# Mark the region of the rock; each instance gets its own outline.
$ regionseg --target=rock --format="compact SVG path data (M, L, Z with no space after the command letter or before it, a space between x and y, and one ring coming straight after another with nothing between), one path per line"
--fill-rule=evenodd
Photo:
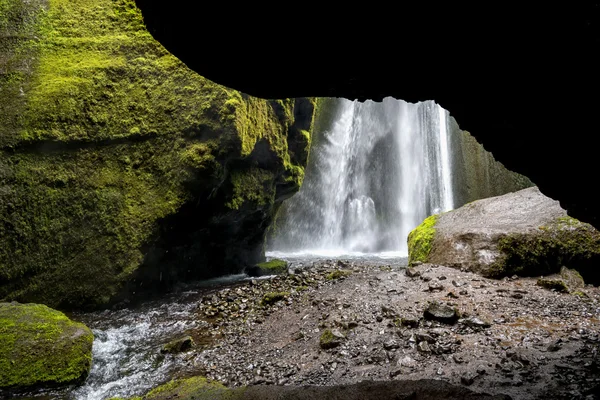
M288 292L266 292L260 302L261 306L271 305L279 301L284 299L291 294Z
M218 84L195 73L158 43L145 27L143 16L133 1L113 1L49 3L41 1L3 0L0 21L0 147L4 150L0 158L0 261L2 272L0 299L38 302L63 309L102 308L121 298L154 294L184 279L188 281L239 272L264 259L264 236L282 202L299 190L307 162L316 98L269 100L253 97ZM5 19L7 9L13 17Z
M279 275L284 274L288 272L288 264L286 261L278 259L273 259L267 262L260 263L246 269L246 274L250 276L256 277L272 275Z
M400 321L401 325L406 327L413 328L417 328L419 325L419 319L414 317L402 317Z
M554 274L547 277L538 279L537 284L538 285L550 290L555 290L559 292L566 293L576 292L577 291L585 286L585 282L581 276L577 271L564 267L562 267L559 274Z
M412 267L407 267L405 270L405 275L409 277L413 278L421 276L421 272Z
M428 343L425 341L421 341L423 342L419 342L417 346L418 351L424 353L430 353L431 351L431 350Z
M14 303L0 303L0 389L38 387L64 385L83 382L89 373L91 367L93 334L85 325L71 320L62 313L43 305Z
M429 217L418 227L409 234L409 263L416 261L446 265L475 272L487 277L499 277L515 275L536 276L558 273L562 267L575 268L584 276L596 281L600 281L600 272L593 267L600 261L600 233L590 225L569 217L557 202L545 196L535 186L504 195L471 202L455 210Z
M434 282L428 285L428 290L432 292L441 291L445 290L444 289L444 286L438 283Z
M179 353L188 350L192 348L194 344L193 338L190 336L186 336L174 340L164 345L162 349L161 348L161 353L172 353L170 354Z
M431 302L428 306L424 313L424 318L429 320L433 320L448 324L454 324L459 318L459 313L455 308L435 302Z
M325 329L320 337L319 343L321 348L325 349L329 349L334 348L340 345L345 336L335 329Z
M335 270L327 275L326 278L328 280L333 280L342 279L352 274L352 271L348 270Z
M414 334L417 341L418 342L423 342L423 341L428 343L431 344L435 343L436 341L432 336L426 333L422 332L418 332Z
M397 340L393 339L392 339L385 341L383 344L383 346L385 350L392 350L397 349L401 346L400 345Z
M458 321L461 322L465 325L477 331L485 329L491 327L491 324L480 319L476 317L471 317Z
M418 364L416 360L415 360L409 356L406 356L404 357L398 361L397 365L403 367L409 368L411 369L416 368Z
M569 293L569 290L563 280L559 279L540 278L536 281L537 285L543 287L547 289L565 293Z

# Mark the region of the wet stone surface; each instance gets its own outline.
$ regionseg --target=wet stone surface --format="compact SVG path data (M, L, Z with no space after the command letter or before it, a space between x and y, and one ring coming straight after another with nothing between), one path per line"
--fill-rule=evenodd
M218 290L202 299L195 312L206 340L186 353L187 370L219 381L230 387L257 384L335 385L371 380L416 379L439 379L480 392L508 395L515 399L594 399L600 383L600 360L597 355L600 344L600 289L587 285L576 295L549 290L536 284L537 278L486 279L470 273L437 265L423 264L412 268L408 277L403 268L367 265L357 262L324 261L304 270L267 280L255 280ZM337 344L323 348L320 341L326 331ZM442 320L426 317L426 310L442 313ZM267 293L283 294L271 302L262 301ZM430 290L432 282L443 282L445 290Z

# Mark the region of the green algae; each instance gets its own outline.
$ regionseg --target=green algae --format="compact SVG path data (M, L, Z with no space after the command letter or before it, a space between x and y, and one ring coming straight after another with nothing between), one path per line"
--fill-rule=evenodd
M131 294L155 280L165 285L177 278L178 268L196 276L202 275L189 268L230 265L234 268L248 257L259 261L262 235L280 203L300 188L310 144L315 99L266 100L254 98L214 83L194 73L157 43L144 28L142 17L133 0L64 0L36 1L0 0L0 11L9 18L0 18L0 65L7 72L0 75L0 114L7 117L0 126L0 299L39 302L61 308L104 307L126 289ZM183 249L181 259L167 260L159 271L154 249L164 257L170 247ZM180 243L169 238L180 222L198 221L195 230L181 233ZM233 235L217 224L232 226L231 220L242 227ZM234 260L225 259L225 254L240 253ZM258 233L247 239L251 225ZM250 248L238 248L231 243L241 243ZM215 260L204 258L210 250ZM140 272L147 264L151 270Z
M408 243L409 265L411 265L416 262L426 262L432 248L432 244L435 234L435 226L438 216L437 214L428 217L417 227L410 232L407 239Z
M60 312L38 304L0 303L0 388L26 387L68 384L83 381L87 376L91 367L93 334L85 325L72 321Z

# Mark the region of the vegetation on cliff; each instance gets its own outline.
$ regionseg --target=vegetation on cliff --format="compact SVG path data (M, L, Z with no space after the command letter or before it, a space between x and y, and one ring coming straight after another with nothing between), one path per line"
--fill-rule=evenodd
M218 85L189 70L151 37L133 0L60 0L38 1L0 0L0 13L9 17L0 21L0 109L4 119L0 125L0 299L38 302L64 308L98 307L140 291L169 286L174 280L234 271L263 260L264 233L281 201L300 189L309 148L314 108L314 99L262 100Z

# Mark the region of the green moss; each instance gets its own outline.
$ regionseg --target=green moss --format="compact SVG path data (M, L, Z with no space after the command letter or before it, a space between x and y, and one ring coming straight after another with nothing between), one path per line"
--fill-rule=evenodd
M266 292L261 300L260 305L263 306L271 305L279 301L284 299L291 294L288 292L267 292L267 294Z
M42 305L34 304L0 303L0 388L52 385L80 382L86 378L91 367L93 334L85 325L71 321L62 313Z
M541 278L537 280L537 285L545 288L551 290L555 290L559 292L568 293L569 293L569 289L563 280L557 279L547 279Z
M232 400L242 398L245 388L228 389L223 385L215 381L210 381L203 377L198 376L189 378L173 380L152 390L146 395L141 398L144 400L165 400L169 399L190 400L209 400L218 399L227 400Z
M432 247L432 242L435 235L435 226L438 216L439 215L433 215L428 217L416 228L409 233L408 240L409 265L419 261L422 262L426 262Z
M569 217L562 217L547 226L540 227L537 231L524 234L510 234L501 238L498 243L498 248L504 254L496 262L491 271L489 276L498 277L515 274L530 276L536 276L548 275L559 272L563 266L578 271L587 279L595 282L599 278L594 265L600 260L600 233L590 225Z
M347 270L336 270L326 275L326 279L329 280L335 280L339 279L344 278L352 274L352 272Z
M325 329L322 333L319 340L319 344L321 348L326 349L330 349L339 346L341 342L339 338L335 335L333 333L331 329Z
M589 297L590 296L586 293L582 291L578 290L571 293L573 295L584 299L588 299Z
M264 275L270 275L286 273L287 272L288 264L286 261L278 259L273 259L267 262L257 264L256 266L261 269Z
M167 284L159 271L139 273L139 267L153 261L155 246L165 253L174 246L194 268L248 262L243 253L234 263L221 254L242 253L231 243L243 243L252 248L243 250L259 260L260 239L279 203L299 189L305 170L290 147L291 139L299 130L307 141L313 115L301 119L296 111L297 99L271 101L253 98L214 83L188 69L151 37L133 0L58 0L40 1L0 0L0 28L0 71L0 113L7 118L0 125L0 299L41 302L60 308L102 307L117 296L138 275ZM181 213L180 221L197 224L194 231L184 233L174 244L172 221ZM191 268L174 258L172 263L188 273ZM235 235L218 225L242 227ZM221 259L206 261L207 253ZM165 267L170 273L178 268Z

